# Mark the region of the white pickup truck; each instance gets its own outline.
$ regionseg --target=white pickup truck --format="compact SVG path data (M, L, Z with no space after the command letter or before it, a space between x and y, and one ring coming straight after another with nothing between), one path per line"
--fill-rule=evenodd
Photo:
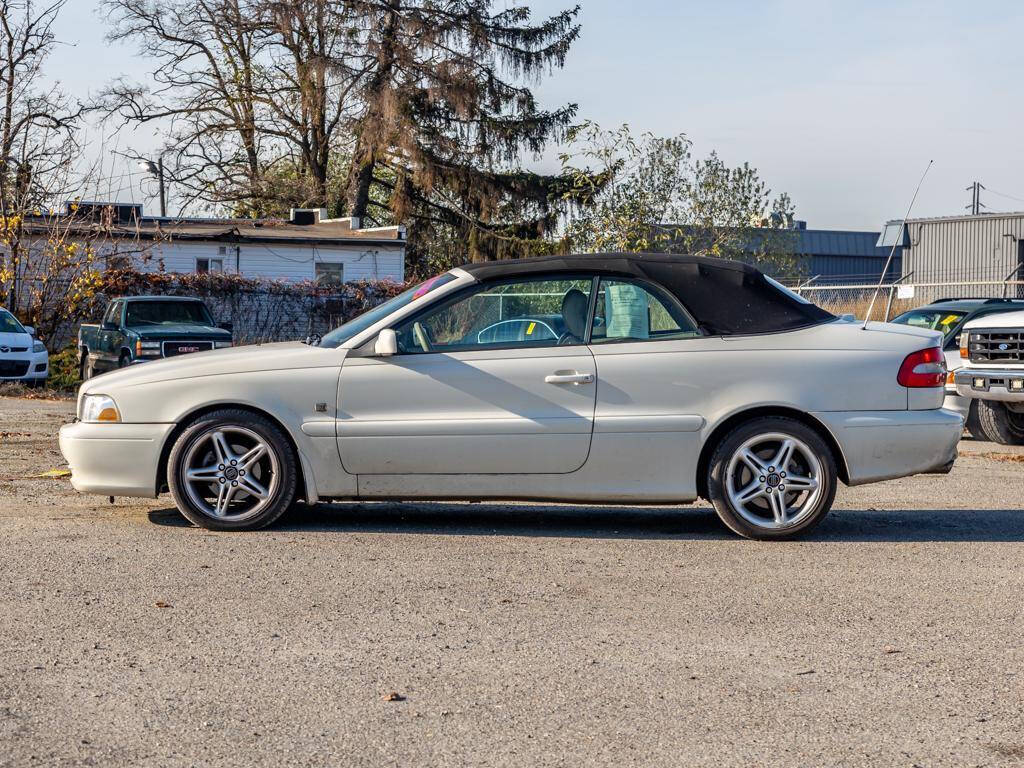
M985 433L994 441L1007 445L1024 445L1024 310L982 317L965 324L961 332L960 353L964 365L955 372L955 384L958 394L978 401L978 418Z

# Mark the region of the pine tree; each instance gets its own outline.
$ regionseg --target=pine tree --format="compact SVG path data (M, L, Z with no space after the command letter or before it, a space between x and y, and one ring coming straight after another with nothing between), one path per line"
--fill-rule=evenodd
M454 258L478 260L535 253L555 246L543 238L554 230L573 185L568 173L550 176L524 171L518 166L524 152L539 155L550 141L561 139L577 111L575 103L552 110L540 109L530 89L522 84L564 65L567 53L579 33L578 6L532 25L528 7L520 6L491 12L492 0L357 0L348 5L355 24L352 33L366 73L358 89L362 109L354 125L355 141L347 184L347 212L371 222L406 221L412 225L412 249L425 240L451 239Z

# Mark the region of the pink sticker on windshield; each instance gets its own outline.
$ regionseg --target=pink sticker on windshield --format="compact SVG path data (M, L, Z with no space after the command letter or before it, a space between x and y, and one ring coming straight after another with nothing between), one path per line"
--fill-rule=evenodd
M413 298L416 299L424 295L431 290L440 278L444 276L443 274L432 278L423 283L414 293Z

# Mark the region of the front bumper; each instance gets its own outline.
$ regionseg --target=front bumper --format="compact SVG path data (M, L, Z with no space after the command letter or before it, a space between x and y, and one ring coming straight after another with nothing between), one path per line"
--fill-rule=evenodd
M985 369L961 368L955 374L955 382L957 391L961 396L970 398L1024 403L1024 368L1019 370L1009 369Z
M59 446L71 469L71 483L77 491L106 495L156 498L158 494L156 485L161 452L167 437L175 424L135 424L129 423L101 424L77 422L62 426L59 433Z
M847 467L850 486L897 478L915 474L948 471L957 456L957 446L963 431L964 419L959 413L944 409L914 411L840 412L819 412L812 414L829 428L841 448Z
M0 371L0 381L13 381L17 382L34 381L45 381L49 375L48 360L48 353L44 351L39 353L16 353L0 357L0 362L16 366L19 370L24 369L24 373L6 375ZM6 364L3 369L7 368Z

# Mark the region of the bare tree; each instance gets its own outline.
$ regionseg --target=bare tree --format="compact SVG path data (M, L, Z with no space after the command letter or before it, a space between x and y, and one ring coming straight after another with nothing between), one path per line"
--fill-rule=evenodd
M326 204L335 137L344 124L345 104L352 77L337 65L344 33L340 4L326 0L157 0L105 0L104 6L115 20L110 39L137 41L143 54L155 60L152 88L122 80L107 88L99 100L105 111L133 124L167 125L165 149L176 188L185 190L183 204L197 201L229 208L238 215L268 215L292 204Z
M26 217L41 213L50 205L59 202L75 185L73 168L79 149L78 139L83 107L75 103L55 86L45 87L41 69L56 44L53 27L65 0L39 4L31 0L0 0L0 180L0 240L4 248L0 260L0 281L12 309L17 311L21 298L19 280L28 260Z

